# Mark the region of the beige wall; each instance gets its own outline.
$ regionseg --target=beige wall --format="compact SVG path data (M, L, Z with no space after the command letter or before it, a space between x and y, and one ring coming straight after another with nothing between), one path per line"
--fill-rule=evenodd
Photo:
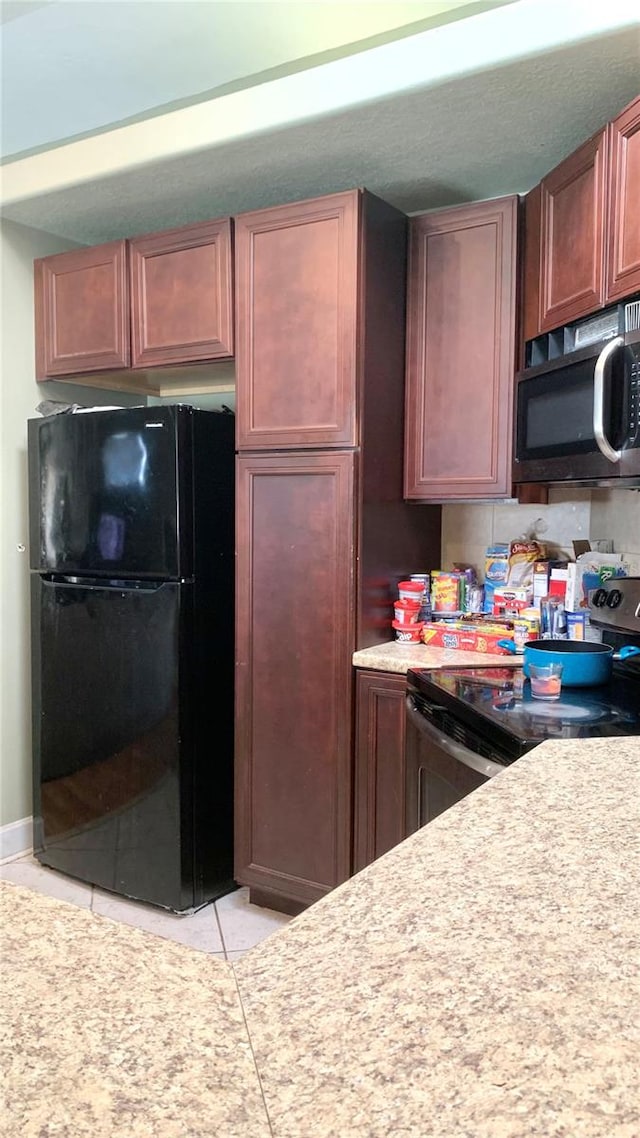
M635 575L640 575L640 492L631 490L595 490L592 495L591 516L591 539L612 538L615 550L630 555L636 555L630 561L630 572Z
M141 402L140 398L57 383L36 384L34 373L33 290L33 258L58 252L73 245L49 234L6 221L1 221L1 330L2 334L1 449L2 556L0 564L0 612L2 653L0 659L0 683L2 710L0 745L0 826L31 815L31 763L28 548L27 534L26 419L35 416L35 407L44 397L87 404Z
M552 489L548 506L524 506L516 504L484 505L465 504L445 506L443 510L442 535L442 567L449 568L453 562L468 562L482 573L486 545L495 542L505 542L517 538L539 518L543 519L544 531L540 530L540 539L571 556L573 539L613 539L615 551L640 557L640 493L629 490L601 490L593 491ZM635 572L635 560L630 569Z

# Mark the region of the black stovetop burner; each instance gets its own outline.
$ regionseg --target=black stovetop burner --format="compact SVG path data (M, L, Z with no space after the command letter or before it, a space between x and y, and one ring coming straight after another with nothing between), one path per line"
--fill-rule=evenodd
M640 656L614 662L613 675L608 683L597 687L563 687L559 700L549 702L532 698L529 682L520 668L504 667L497 657L495 666L473 668L453 667L440 670L410 670L407 677L409 693L416 709L437 728L480 755L508 764L544 740L624 736L640 736ZM617 650L626 644L640 645L640 578L611 579L595 591L590 602L592 624L602 630L603 641Z
M560 699L549 702L532 698L530 685L521 668L494 667L479 668L447 668L439 670L410 671L408 675L409 688L421 695L434 710L433 719L460 719L491 741L500 739L514 758L546 739L640 735L640 683L616 674L608 684L590 688L563 688Z

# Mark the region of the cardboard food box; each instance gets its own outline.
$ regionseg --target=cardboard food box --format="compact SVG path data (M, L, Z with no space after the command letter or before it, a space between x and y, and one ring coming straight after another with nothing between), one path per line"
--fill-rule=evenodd
M621 554L608 554L588 553L580 556L576 562L569 563L565 597L565 608L572 612L578 612L589 607L590 595L599 584L614 577L624 575L624 568Z
M493 615L498 616L518 613L532 605L532 588L512 588L508 586L495 587L493 595Z
M438 622L425 625L422 631L423 642L428 646L470 651L500 655L510 655L509 651L498 646L498 642L503 639L510 639L510 634L504 627L487 625L475 627L468 623L453 621L451 622Z

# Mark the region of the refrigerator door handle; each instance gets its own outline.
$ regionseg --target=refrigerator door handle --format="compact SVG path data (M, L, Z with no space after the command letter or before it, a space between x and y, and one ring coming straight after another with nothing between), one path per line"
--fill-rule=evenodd
M41 574L42 586L56 588L80 588L90 591L103 591L109 589L120 592L157 593L167 585L178 583L165 581L157 582L151 581L147 582L117 579L107 579L103 581L98 578L73 575L54 576Z

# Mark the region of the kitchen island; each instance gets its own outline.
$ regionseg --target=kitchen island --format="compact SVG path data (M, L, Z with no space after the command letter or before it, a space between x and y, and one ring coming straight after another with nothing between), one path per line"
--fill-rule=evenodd
M640 1130L637 1008L640 1001L638 837L640 826L640 740L616 739L544 743L230 966L11 886L5 886L5 977L9 970L20 1035L6 1056L11 1138L99 1135L223 1138L469 1138L636 1138Z

